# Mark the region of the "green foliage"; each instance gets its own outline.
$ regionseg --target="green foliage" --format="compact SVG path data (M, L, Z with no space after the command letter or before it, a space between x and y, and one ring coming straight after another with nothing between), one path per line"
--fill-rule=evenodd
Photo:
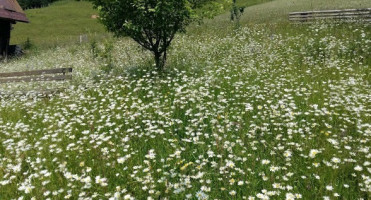
M188 1L193 9L196 9L201 7L210 2L209 0L188 0Z
M241 7L237 6L236 0L233 0L230 12L231 14L231 20L234 21L235 21L235 25L237 28L240 27L240 19L244 12L245 7L243 6Z
M46 87L54 88L67 87L66 91L49 99L30 96L15 97L1 100L0 121L2 167L0 171L2 181L1 199L16 199L22 195L25 199L47 199L82 198L123 199L128 197L138 199L181 199L201 197L211 199L245 199L262 195L262 190L273 191L270 199L284 199L294 194L303 199L324 199L330 196L340 195L339 199L369 199L369 177L370 118L369 113L370 69L369 54L370 28L351 24L342 26L329 24L297 25L254 25L234 31L228 27L229 21L227 15L208 21L217 27L207 31L205 23L199 27L203 32L198 35L191 31L186 35L179 35L172 45L173 49L169 60L173 68L163 73L148 69L144 55L131 40L125 39L115 41L114 64L121 65L125 70L132 66L133 71L115 76L110 76L100 71L101 63L91 57L88 45L80 45L74 54L68 49L60 48L37 55L1 64L1 72L24 71L34 66L38 69L74 66L73 82L47 82L0 84L0 91L19 90L29 86L38 91ZM312 150L321 151L316 156L310 157ZM218 28L223 21L227 28ZM147 156L154 149L153 159ZM95 73L97 78L95 82L91 80ZM106 178L103 184L97 178ZM98 49L105 46L99 42ZM131 58L126 55L129 50Z
M94 58L98 57L98 52L96 51L98 51L97 47L97 43L96 40L92 40L90 43L91 52L93 57Z
M110 73L112 70L114 66L113 61L113 57L112 53L114 48L113 43L110 41L106 41L101 47L96 40L92 40L90 43L90 49L93 58L98 60L101 65L100 70L106 73Z
M193 10L203 5L210 0L134 0L119 0L115 1L99 0L92 0L94 5L100 12L100 17L101 21L106 27L108 31L112 32L117 36L129 36L144 48L152 52L155 58L156 66L161 71L166 63L167 51L177 32L184 32L186 26L193 20L195 12Z
M108 73L110 73L112 70L114 66L113 62L113 58L112 53L114 47L112 42L108 41L106 43L105 41L103 48L98 50L99 54L99 59L100 57L101 61L103 64L100 68L103 72Z
M23 47L26 51L27 50L33 48L34 46L33 42L31 41L29 37L28 37L26 41L24 42Z
M57 0L18 0L18 1L20 5L23 9L38 8L47 6L51 3L55 1L59 1Z

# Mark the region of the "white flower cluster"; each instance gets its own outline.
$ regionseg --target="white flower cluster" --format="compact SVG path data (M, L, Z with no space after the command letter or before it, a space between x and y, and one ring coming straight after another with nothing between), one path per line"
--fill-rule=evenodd
M356 199L368 197L371 191L371 120L371 97L369 49L371 44L369 28L354 25L350 28L345 25L314 24L306 27L299 26L306 32L280 33L270 26L258 25L225 34L221 36L213 32L200 35L178 35L169 53L168 70L160 73L146 67L150 56L126 39L118 41L112 56L114 68L110 75L100 72L101 60L92 57L88 46L75 46L45 51L35 56L0 64L0 71L20 71L39 68L74 67L74 81L57 83L17 83L0 85L0 90L14 94L0 97L0 199L7 199L145 199L304 199L333 198ZM67 88L51 98L38 98L32 94L18 95L13 91L22 90L38 90L59 87Z

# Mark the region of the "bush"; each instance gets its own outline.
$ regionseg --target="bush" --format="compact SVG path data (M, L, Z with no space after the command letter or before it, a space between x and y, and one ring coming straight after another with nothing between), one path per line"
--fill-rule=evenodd
M47 6L51 3L56 1L58 0L18 0L18 1L20 5L23 9L38 8Z
M22 46L23 46L23 49L27 50L33 48L34 46L33 42L29 39L31 38L27 38L27 39Z

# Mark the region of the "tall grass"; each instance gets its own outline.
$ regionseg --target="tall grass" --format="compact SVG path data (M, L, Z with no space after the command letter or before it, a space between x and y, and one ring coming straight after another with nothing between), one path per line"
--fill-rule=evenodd
M117 41L110 61L115 67L110 74L100 70L104 60L94 57L88 45L63 48L47 51L38 56L5 64L3 71L16 68L21 71L27 66L56 66L66 63L75 69L74 82L68 83L9 84L1 86L2 90L36 90L41 87L66 87L65 92L47 99L34 97L31 93L27 96L9 96L1 101L0 121L1 165L0 173L2 188L0 194L5 199L22 197L29 198L55 198L170 199L239 199L256 198L317 199L321 198L368 199L370 191L370 165L369 156L370 134L369 58L370 44L368 27L352 24L319 24L303 27L292 25L291 29L299 28L302 32L272 33L271 26L261 25L246 27L239 30L230 29L218 34L206 31L204 35L179 35L171 50L167 71L160 74L152 69L150 55L140 49L129 40Z
M188 34L178 35L170 50L168 67L162 74L154 70L151 55L127 38L119 39L109 38L102 42L46 50L37 55L0 64L0 71L21 71L29 69L64 67L74 67L73 82L25 83L1 84L0 90L7 95L0 95L0 195L2 199L130 199L369 199L371 190L370 138L371 134L370 98L370 26L361 24L321 23L302 25L271 23L249 24L237 29L222 16L199 26L190 27ZM38 98L34 91L63 88L63 92L48 98ZM17 90L30 92L26 95L16 95Z

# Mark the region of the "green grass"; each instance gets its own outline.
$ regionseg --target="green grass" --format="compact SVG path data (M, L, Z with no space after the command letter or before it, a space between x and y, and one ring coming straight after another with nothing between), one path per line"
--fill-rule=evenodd
M189 28L188 34L181 34L176 37L169 53L167 69L161 73L154 70L151 54L141 48L129 39L108 38L97 43L98 56L94 56L90 44L72 45L42 51L38 54L0 64L0 72L59 67L74 67L73 82L25 83L0 84L0 91L10 93L7 97L0 96L0 199L16 199L20 197L42 199L86 198L105 199L112 197L119 200L129 196L139 199L185 199L190 195L190 199L244 199L268 196L272 199L284 199L293 195L302 199L370 199L371 167L370 155L371 135L370 95L371 88L370 27L360 24L334 23L319 23L308 25L292 25L284 22L288 10L309 10L308 4L303 1L294 1L301 6L286 8L292 1L279 0L247 8L252 10L260 8L261 12L255 14L246 12L240 29L235 29L226 14ZM32 94L17 96L14 91L38 91L45 89L66 88L64 92L49 98L38 98ZM318 8L336 8L336 3L329 5L318 2ZM115 44L112 52L103 53L111 43ZM339 7L348 7L345 1L336 1ZM269 19L264 17L274 10L278 12ZM114 68L107 74L107 67L110 63ZM260 15L261 21L249 19ZM314 150L320 151L314 157L310 152Z
M246 8L241 18L240 23L243 26L253 26L257 24L266 25L272 34L279 33L293 34L304 33L306 26L292 26L288 19L288 13L292 12L301 11L317 10L336 9L365 8L370 8L371 4L370 1L364 0L351 1L343 0L333 0L329 1L313 0L299 0L295 1L285 0L275 0L273 1L260 1L256 5L257 1L238 1L243 4L243 3L254 2L254 4ZM205 32L210 32L216 34L222 35L229 31L225 29L233 23L230 20L230 16L229 12L227 12L209 20L204 20L204 23L200 26L196 24L189 27L189 34L201 35ZM342 33L334 33L338 35Z
M108 35L105 31L103 25L99 23L97 19L92 19L91 15L97 15L98 11L93 9L91 2L85 1L64 0L52 3L50 6L42 8L25 10L25 12L31 23L27 24L23 23L17 23L14 27L14 31L12 32L11 43L14 44L24 44L28 38L35 47L43 49L57 46L74 44L79 42L79 35L87 35L90 40L100 40ZM252 1L242 1L238 2L240 6L250 6L269 1L270 0L254 0Z
M56 2L47 7L38 9L30 9L25 11L27 16L31 23L27 24L23 23L17 23L14 27L14 31L12 32L11 43L16 44L23 44L28 38L38 47L53 47L62 45L71 44L79 42L79 35L88 35L89 38L100 37L106 35L104 27L99 23L97 19L93 19L90 17L98 12L92 8L92 3L85 1L81 1L65 0Z
M89 40L100 40L107 36L104 27L99 23L97 19L92 19L91 16L97 14L97 11L93 9L91 2L83 1L64 0L56 2L45 8L25 10L31 24L17 23L12 33L11 44L24 44L28 37L36 47L41 49L78 43L80 35L88 35ZM246 6L245 14L242 17L241 24L271 23L288 24L287 13L294 11L317 10L325 9L360 8L371 7L371 3L366 0L349 1L339 0L326 1L314 0L310 1L306 0L292 1L284 0L241 0L237 2L239 6ZM219 16L212 20L207 20L201 27L197 27L197 30L189 29L199 34L204 31L215 28L223 30L226 25L230 24L230 19L228 11L226 14ZM281 28L285 31L287 28ZM228 6L224 9L228 10Z
M354 1L342 0L328 0L324 1L320 0L294 0L296 1L288 0L275 0L268 3L262 4L247 8L243 21L250 23L267 23L287 22L289 12L303 11L316 10L327 10L338 9L361 8L371 8L371 2L367 0L358 0Z

